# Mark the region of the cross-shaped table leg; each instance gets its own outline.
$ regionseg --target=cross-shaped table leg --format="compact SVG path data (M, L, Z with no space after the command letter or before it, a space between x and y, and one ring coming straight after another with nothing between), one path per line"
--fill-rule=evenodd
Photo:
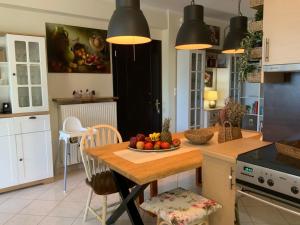
M120 205L113 213L106 223L107 225L111 225L115 223L120 216L126 211L127 211L129 217L133 225L142 225L144 224L142 220L138 210L136 207L134 200L146 189L149 184L141 185L136 185L133 189L132 187L131 192L129 192L130 184L129 186L130 181L125 177L114 171L112 171L114 179L120 194L122 201Z

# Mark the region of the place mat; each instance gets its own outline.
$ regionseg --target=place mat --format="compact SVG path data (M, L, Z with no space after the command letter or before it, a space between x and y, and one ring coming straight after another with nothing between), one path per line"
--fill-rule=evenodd
M178 149L173 151L163 152L137 152L126 149L115 152L113 153L116 155L126 160L136 164L140 164L160 159L177 155L200 149L200 146L190 144L187 139L181 139L181 147Z

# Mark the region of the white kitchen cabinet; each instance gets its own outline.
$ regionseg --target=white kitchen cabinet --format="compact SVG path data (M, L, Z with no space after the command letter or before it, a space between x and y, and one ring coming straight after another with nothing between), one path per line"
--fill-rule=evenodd
M0 119L0 190L23 184L47 179L53 177L53 170L52 147L51 141L50 120L49 115L37 115L35 116L27 116L4 119Z
M264 39L263 46L264 44L263 58L263 65L291 64L296 63L300 63L299 50L300 52L300 25L299 27L300 21L299 11L300 5L300 1L296 0L288 0L284 1L280 0L264 0L264 15L263 24Z
M5 48L7 62L2 63L7 66L5 83L3 80L4 85L0 86L1 90L4 92L9 87L9 97L12 107L12 113L36 112L47 111L49 110L48 101L47 73L45 46L45 38L41 37L8 34L3 36L0 41L2 49ZM0 102L5 100L0 98Z
M17 164L17 160L16 145L15 136L11 135L7 136L4 136L0 137L0 185L0 189L5 188L16 185L18 182Z

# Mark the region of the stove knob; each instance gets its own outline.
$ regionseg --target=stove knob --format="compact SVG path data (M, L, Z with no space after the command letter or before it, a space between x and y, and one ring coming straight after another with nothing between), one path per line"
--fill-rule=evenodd
M291 189L291 192L294 194L298 194L299 193L299 189L295 186L294 185Z
M258 179L258 182L262 184L266 181L265 180L261 175Z
M268 179L267 184L272 187L273 185L274 187L274 181L272 179Z

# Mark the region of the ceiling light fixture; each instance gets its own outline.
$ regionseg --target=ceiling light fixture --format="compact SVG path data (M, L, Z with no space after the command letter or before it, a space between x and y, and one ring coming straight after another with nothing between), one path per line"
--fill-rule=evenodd
M106 41L113 44L131 45L134 44L142 44L150 42L151 40L149 27L146 19L143 13L140 8L140 0L116 0L116 9L113 14L110 20L108 28L108 32Z
M176 49L181 50L187 50L204 49L212 47L210 39L210 32L208 27L204 21L204 10L203 6L194 4L196 3L192 0L191 5L184 7L184 21L177 35L176 44Z
M238 8L239 16L233 17L230 20L230 27L229 32L226 37L225 39L222 53L229 54L240 54L244 53L244 49L241 47L241 43L244 38L246 37L248 30L247 31L248 23L248 18L242 15L241 10L241 0L239 0Z

